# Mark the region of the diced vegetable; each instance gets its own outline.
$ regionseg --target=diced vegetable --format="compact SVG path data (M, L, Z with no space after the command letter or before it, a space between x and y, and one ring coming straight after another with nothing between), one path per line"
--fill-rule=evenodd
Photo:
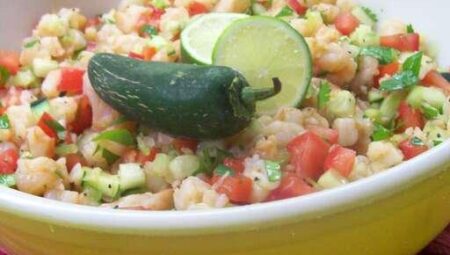
M277 162L266 160L265 163L265 168L268 178L269 181L272 182L276 182L280 181L282 176L281 169L281 165Z
M319 109L323 109L328 103L330 99L330 94L331 90L330 86L328 82L322 82L320 85L319 92L317 97L318 105Z
M385 77L387 75L391 76L398 72L400 68L400 64L396 61L395 62L385 65L380 65L379 68L379 74L376 76L374 78L375 87L378 88L380 84L380 79Z
M379 102L383 100L385 96L381 91L377 90L370 90L368 94L368 99L370 103L375 103Z
M10 72L5 68L1 66L0 67L0 87L5 85L8 80L9 80L10 76Z
M124 129L118 129L114 130L110 130L104 131L94 138L94 141L99 141L106 140L110 141L115 142L122 145L129 146L135 145L135 140L131 133L128 130Z
M404 89L409 88L417 84L419 80L417 76L411 71L408 70L395 75L391 78L387 80L382 81L380 85L380 89L386 91L391 91L400 90Z
M208 12L208 8L202 3L195 1L188 6L188 11L191 16L192 16Z
M31 110L36 120L39 120L42 116L45 113L50 111L50 106L49 101L45 98L43 98L33 102L30 104Z
M152 37L158 34L158 29L156 27L149 24L144 24L141 28L140 32L145 35L146 35L151 38Z
M450 93L450 82L445 79L441 74L436 71L430 71L423 80L422 83L426 85L437 87L442 89L448 93Z
M69 170L71 170L70 172L69 179L71 183L72 183L77 187L81 187L82 183L87 172L87 171L91 170L89 168L83 167L80 165L76 166L78 167L74 167Z
M5 115L0 116L0 129L9 129L10 127L10 123L8 115L4 114Z
M338 143L339 137L339 132L333 129L329 128L327 128L315 125L311 125L313 126L308 126L307 129L312 132L319 136L323 139L330 144L334 144Z
M368 8L366 7L355 7L351 12L353 16L357 18L362 24L370 26L375 26L375 25L378 20L378 19L375 13Z
M215 168L214 173L214 175L221 176L225 176L223 175L229 176L233 176L235 175L235 171L231 168L222 164L220 164Z
M428 147L422 144L422 145L413 144L411 141L412 140L405 140L399 144L399 147L403 154L406 160L408 160L417 156L423 153L428 150Z
M411 108L406 101L404 101L400 103L398 111L399 116L398 117L398 121L397 125L399 131L403 131L407 129L408 128L414 127L423 128L424 124L424 121L421 113L419 110Z
M0 186L13 187L16 185L16 181L15 176L14 174L1 174L0 177Z
M85 71L77 68L71 68L67 67L61 69L61 81L59 85L58 86L58 90L64 92L66 92L72 94L80 94L82 93L83 81L83 76Z
M85 184L101 192L105 196L112 198L116 197L119 193L120 181L119 176L115 175L111 175L107 173L102 171L102 169L98 168L88 169L84 178L83 181Z
M382 103L380 107L380 114L381 120L380 118L381 123L386 124L393 120L396 115L398 109L400 104L404 97L403 93L399 92L395 92L390 94L386 97L386 98Z
M89 100L86 96L84 96L80 98L80 99L75 119L71 124L70 122L69 126L71 131L77 134L80 134L84 132L84 131L92 126L92 120L93 116L92 113L92 109Z
M357 27L359 26L360 22L352 13L344 12L335 18L335 24L336 28L341 34L345 35L349 35L354 32Z
M399 53L394 49L385 47L373 46L362 47L360 53L361 55L370 56L375 58L379 60L380 64L385 65L389 64L397 60ZM396 70L390 74L397 72L397 70Z
M19 56L17 53L3 50L0 50L0 66L5 68L10 74L15 75L19 70L20 64L19 60Z
M356 101L355 97L350 91L344 90L340 90L335 93L331 93L331 97L328 103L327 108L328 112L333 116L336 117L351 117L354 115L356 107Z
M413 75L419 76L422 60L423 56L423 52L420 51L420 52L414 54L408 57L403 64L402 69L404 71L411 71L415 74Z
M36 76L41 78L45 78L50 71L57 69L59 65L58 62L50 59L47 59L35 58L32 63L32 68L33 72Z
M239 159L231 158L228 157L223 160L223 165L224 165L232 169L238 173L243 173L245 169L244 159Z
M290 9L292 8L288 6L284 6L278 13L278 14L274 16L278 18L293 16L292 15L294 14L294 10Z
M56 156L57 154L60 158L61 157L65 156L69 154L74 154L78 153L78 146L75 144L61 144L57 146L55 150Z
M314 180L317 180L323 172L323 165L326 158L328 154L329 145L321 138L312 132L309 131L293 139L287 146L287 148L291 155L291 163L295 168L298 175L305 178L310 178Z
M0 152L0 174L4 175L5 174L14 174L17 168L17 162L19 158L19 155L17 150L13 148L12 148L1 151Z
M370 26L365 25L361 25L350 35L350 39L352 43L358 46L377 46L379 43L379 39L378 35L374 32Z
M17 72L18 73L14 76L13 81L14 85L18 87L24 88L28 88L37 87L39 82L37 78L30 69L24 69Z
M82 194L84 194L84 195L88 201L95 204L100 203L103 197L103 195L101 191L92 187L86 185L83 189Z
M306 12L308 8L297 0L287 0L287 2L288 6L294 10L298 15L304 15Z
M176 157L171 161L169 165L169 169L173 177L177 180L182 180L187 177L193 175L200 167L200 163L199 158L195 155L191 155L187 154L185 155L181 155Z
M436 118L440 115L440 111L434 107L427 103L422 103L420 108L422 112L424 117L427 119L434 119Z
M328 156L325 158L324 169L327 170L333 169L339 172L342 176L347 177L351 173L356 156L356 152L354 150L348 149L339 145L334 145L330 148Z
M306 182L302 179L293 173L285 172L281 180L279 187L271 192L267 200L272 201L290 198L304 195L309 194L314 192L314 189Z
M66 131L64 127L55 120L54 120L52 116L51 117L47 112L43 113L39 121L38 120L38 125L42 130L47 135L52 138L58 138L56 139L64 140L66 135Z
M377 123L375 123L375 128L373 133L371 137L373 141L379 141L387 139L393 135L393 132L382 125Z
M140 188L144 186L146 181L146 177L144 172L142 168L137 164L133 163L130 163L126 164L120 164L118 174L120 182L120 189L122 192L128 190L133 189Z
M417 86L412 89L407 98L407 100L408 104L415 108L420 108L422 104L422 103L426 103L433 107L437 109L442 109L443 106L445 102L446 98L445 94L440 90L436 88L432 88L420 86Z
M239 204L246 204L250 203L250 201L252 190L252 180L245 176L241 175L232 176L222 177L217 176L213 177L213 182L217 192L222 194L226 194L232 203Z
M342 176L336 171L331 170L329 171L328 171L321 176L318 181L319 186L324 187L322 188L328 189L338 187L343 185L347 183L348 182L347 179Z
M67 169L69 172L73 171L74 167L75 166L79 164L81 165L79 166L86 166L87 164L86 160L81 156L78 154L67 154L65 155L66 161L66 165Z
M386 36L381 37L380 39L380 43L382 46L389 47L402 51L418 51L419 49L420 42L420 38L419 34L415 33L409 33L407 34L401 34Z

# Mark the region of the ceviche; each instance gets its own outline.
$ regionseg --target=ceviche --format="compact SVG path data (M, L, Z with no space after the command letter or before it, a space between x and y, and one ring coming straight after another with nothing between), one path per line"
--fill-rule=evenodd
M450 137L450 85L447 73L438 67L423 35L411 25L395 20L379 21L375 11L349 0L123 0L118 7L95 17L85 17L79 9L65 8L42 16L30 36L24 40L20 53L0 50L0 185L38 196L69 203L121 209L152 210L190 210L228 207L286 199L337 187L379 173L430 150Z

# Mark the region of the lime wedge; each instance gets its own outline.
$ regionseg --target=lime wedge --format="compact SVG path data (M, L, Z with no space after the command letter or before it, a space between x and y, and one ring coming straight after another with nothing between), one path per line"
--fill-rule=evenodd
M282 84L282 90L277 96L257 103L256 109L258 114L274 114L280 107L287 106L298 106L303 99L308 89L312 75L312 63L311 54L307 44L302 36L287 23L276 18L259 16L235 21L229 26L225 30L218 40L215 47L213 55L213 63L216 65L228 66L240 71L252 87L260 88L272 87L272 78L278 77Z
M199 17L190 22L181 34L181 54L183 62L201 64L212 64L212 53L217 40L227 26L236 20L249 17L249 15L232 13L210 13Z

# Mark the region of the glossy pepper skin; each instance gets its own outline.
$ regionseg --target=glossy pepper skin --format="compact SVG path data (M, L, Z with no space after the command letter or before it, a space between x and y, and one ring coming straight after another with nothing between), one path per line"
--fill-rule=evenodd
M103 100L126 117L139 122L153 129L179 137L185 137L199 139L217 139L227 137L242 131L249 125L254 114L256 101L271 97L280 91L281 85L278 79L274 79L274 88L256 90L251 88L248 83L242 75L234 69L218 66L202 66L172 63L148 62L110 54L102 53L94 56L91 60L88 67L88 75L94 89Z

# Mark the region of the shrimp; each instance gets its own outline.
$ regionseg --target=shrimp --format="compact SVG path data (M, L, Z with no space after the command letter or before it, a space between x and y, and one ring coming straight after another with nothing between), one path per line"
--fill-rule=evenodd
M108 207L120 209L143 210L154 210L152 211L161 210L168 210L173 209L174 205L173 196L173 189L167 189L156 193L148 193L131 195L124 197L113 203L109 204L104 204L103 207Z

